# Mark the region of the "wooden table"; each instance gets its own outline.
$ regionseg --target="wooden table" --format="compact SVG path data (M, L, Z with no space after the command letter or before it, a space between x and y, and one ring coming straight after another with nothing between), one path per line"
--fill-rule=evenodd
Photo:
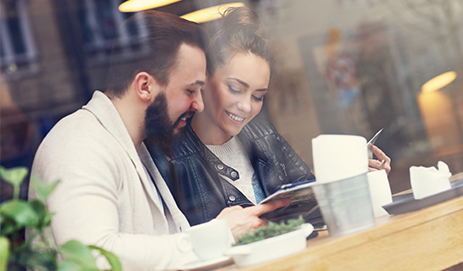
M306 250L290 256L263 264L246 268L239 268L234 265L224 267L218 270L244 270L248 271L267 270L376 270L442 270L463 262L463 196L414 212L398 215L380 217L376 219L376 226L360 232L338 237L330 237L327 232L323 232L316 238L309 240Z

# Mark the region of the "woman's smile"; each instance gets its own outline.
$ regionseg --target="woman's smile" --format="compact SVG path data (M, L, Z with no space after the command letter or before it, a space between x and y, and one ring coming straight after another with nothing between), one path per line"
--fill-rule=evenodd
M225 111L229 118L230 118L235 121L239 122L240 124L246 119L243 117L241 117L237 115L231 113L226 110Z

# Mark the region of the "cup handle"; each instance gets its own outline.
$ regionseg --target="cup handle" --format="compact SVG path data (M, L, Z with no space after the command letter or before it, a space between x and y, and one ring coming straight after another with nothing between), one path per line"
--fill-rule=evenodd
M304 234L306 237L310 235L314 230L314 229L313 225L309 223L304 223L306 224L301 225L301 229L302 229Z
M236 246L238 247L233 247L224 253L224 255L230 256L237 255L246 255L250 254L251 251L249 247L241 246Z
M193 250L193 246L189 236L185 233L179 233L179 236L176 241L177 247L182 253L187 253Z

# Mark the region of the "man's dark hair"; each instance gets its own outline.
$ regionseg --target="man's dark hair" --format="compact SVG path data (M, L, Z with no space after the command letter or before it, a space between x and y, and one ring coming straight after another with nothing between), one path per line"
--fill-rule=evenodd
M199 24L183 19L173 14L157 11L144 11L136 14L125 21L122 26L126 28L130 36L135 36L143 44L148 46L148 54L142 60L131 63L117 63L117 48L113 48L110 58L110 65L108 73L106 93L111 97L122 97L137 73L144 71L151 75L162 85L168 85L170 74L176 65L179 48L183 43L200 48L205 51L205 43L202 30ZM145 29L146 36L132 35L134 31L140 31L140 29Z

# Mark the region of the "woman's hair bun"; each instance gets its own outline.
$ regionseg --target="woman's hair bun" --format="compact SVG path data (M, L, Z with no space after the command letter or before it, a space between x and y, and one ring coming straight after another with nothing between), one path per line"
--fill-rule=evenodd
M226 32L233 31L243 31L257 34L257 35L261 36L261 32L262 24L258 17L256 13L250 9L245 7L232 7L225 10L222 15L222 30Z
M264 28L256 13L250 9L244 6L242 7L235 7L226 9L222 15L222 19L216 29L215 33L211 39L207 55L207 68L209 74L213 74L217 66L225 64L232 55L240 52L251 53L261 57L269 63L271 70L273 65L273 59L267 46L267 42L264 38Z

